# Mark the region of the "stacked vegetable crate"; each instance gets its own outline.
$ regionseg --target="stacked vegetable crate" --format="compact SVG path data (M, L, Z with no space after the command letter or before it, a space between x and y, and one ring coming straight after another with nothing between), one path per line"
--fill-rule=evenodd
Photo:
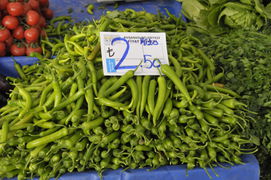
M232 113L229 106L237 104L237 109L245 107L233 99L239 95L229 90L211 86L219 76L215 76L214 69L211 61L199 50L194 46L199 42L191 36L184 40L186 36L182 31L184 24L178 24L179 20L171 16L172 19L165 19L156 28L173 34L177 32L180 39L168 38L170 51L170 62L175 66L162 65L161 70L165 75L160 77L140 76L135 77L132 70L120 78L112 77L104 78L101 72L98 55L86 57L94 61L86 61L82 58L74 59L64 59L58 56L54 59L43 59L36 65L16 69L23 80L14 79L15 90L11 93L11 102L20 99L25 102L18 107L22 119L14 121L13 126L18 127L37 113L37 116L45 121L33 121L36 127L28 126L29 134L19 136L23 142L28 137L27 143L21 146L22 150L30 149L32 153L25 160L19 159L14 159L19 165L33 165L32 173L47 178L51 176L53 166L61 172L87 169L86 165L101 173L108 167L114 169L121 167L131 169L151 166L155 169L161 165L187 163L188 169L193 169L196 164L204 168L210 165L198 160L209 156L212 160L216 160L215 149L219 149L214 142L212 147L208 136L216 131L218 137L212 137L216 143L232 137L238 143L243 143L247 140L235 133L242 130L245 122L233 119L227 119L228 115L221 114L218 119L223 117L226 124L217 124L207 117L210 122L203 122L202 115L217 116L214 111L207 110L220 103L219 98L223 95L221 106ZM166 166L166 167L148 172L146 170L108 171L102 174L105 178L116 178L116 173L127 175L127 179L133 179L141 176L163 178L170 173L175 177L186 179L209 179L208 174L202 169L189 170L189 176L184 176L185 166ZM248 179L258 179L258 171L257 160L252 156L244 156L243 161L248 164L235 166L228 170L216 167L214 171L207 169L211 176L216 177L216 172L220 177L245 178L243 173L247 170ZM194 53L196 61L190 60L188 54L182 68L178 63L179 54L175 52L173 46L185 41L185 53ZM120 28L119 23L123 17L123 13L115 11L113 15L109 13L107 18L119 18L119 22L110 24L111 28L105 28L106 21L100 20L95 24L103 30L115 30L111 27ZM189 70L186 75L191 76L190 71L202 75L199 79L192 76L187 81L191 85L186 87L180 79L181 72ZM157 17L143 12L137 13L128 9L127 12L148 17L150 22L157 21ZM131 99L129 106L113 101L121 97ZM76 174L78 178L87 175L93 175L98 178L96 174L92 172ZM194 68L194 62L208 70L202 73L199 68ZM135 25L140 23L135 22L130 24L124 24L130 28L142 28ZM206 154L204 147L208 147L208 156L201 156L197 153ZM234 155L235 163L241 163L240 158ZM35 99L34 94L39 99L37 103L31 101L31 97ZM234 132L230 135L221 133L228 130ZM99 45L96 41L92 41L92 47ZM156 91L158 91L156 105L154 101ZM208 90L212 98L204 95ZM57 124L50 119L60 120ZM20 172L19 177L24 176L24 172ZM42 159L41 166L36 162ZM2 132L7 125L3 123ZM53 156L42 156L42 153ZM77 57L81 56L80 52L77 52ZM8 108L14 107L10 103ZM4 108L3 112L10 111ZM90 37L96 35L89 33ZM94 26L88 26L89 30ZM76 34L70 34L71 38ZM66 175L67 178L74 175ZM144 107L148 104L149 109ZM41 90L40 86L46 88ZM21 153L16 151L10 153ZM225 150L218 153L223 154ZM218 161L223 162L223 158ZM240 175L237 171L242 171ZM93 101L97 102L96 106ZM33 92L31 96L29 92Z

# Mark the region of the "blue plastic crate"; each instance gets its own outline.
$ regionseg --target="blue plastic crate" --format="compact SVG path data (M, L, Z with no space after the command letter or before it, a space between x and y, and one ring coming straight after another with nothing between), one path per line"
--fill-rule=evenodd
M116 10L113 4L109 4L99 3L94 0L50 0L50 7L54 12L55 17L59 16L63 16L70 15L74 20L79 21L90 20L99 18L104 13L109 10ZM120 2L117 10L124 10L127 8L131 8L137 11L144 10L151 13L156 14L160 11L161 13L166 14L165 7L168 11L176 16L181 16L181 4L175 0L147 0L145 1L134 2L126 3ZM13 58L21 65L31 65L39 59L31 57L21 56L19 57L0 57L0 74L13 77L18 77L18 74L14 68L14 61L11 59ZM94 13L95 14L91 15L87 13L86 8L89 4L93 4L95 8L93 9ZM71 13L67 13L71 11Z
M215 174L209 167L207 170L212 178L210 179L204 169L200 168L196 168L192 170L187 171L185 165L168 166L164 166L154 170L150 170L146 168L140 169L129 170L123 171L122 169L114 170L106 170L103 174L103 180L259 180L260 174L259 165L257 160L254 155L244 155L242 158L245 164L243 165L228 166L227 168L217 167L214 168ZM92 171L67 173L61 176L58 180L101 180L96 171ZM17 178L13 178L9 180L14 180ZM38 180L38 178L34 178L34 180Z
M103 180L211 180L203 168L196 168L192 170L187 171L185 165L178 165L176 166L164 166L154 170L148 171L147 168L131 170L121 171L123 170L110 170L106 171L103 175ZM244 165L240 165L230 166L227 168L218 167L214 168L215 173L209 168L207 170L210 174L213 180L259 180L260 174L259 165L257 160L254 155L246 155L242 158L245 163ZM81 180L100 180L100 178L95 171L90 171L88 172L72 173L68 173L59 178L61 180L72 180L76 179ZM218 177L214 174L216 173Z

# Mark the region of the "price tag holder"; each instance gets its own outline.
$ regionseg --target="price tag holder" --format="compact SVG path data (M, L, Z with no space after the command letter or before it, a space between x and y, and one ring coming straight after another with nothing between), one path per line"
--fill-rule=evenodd
M118 32L100 32L102 58L104 75L109 76L120 76L126 73L127 71L136 69L135 75L160 75L159 70L160 64L169 64L168 57L166 39L166 34L162 32L163 33L146 33Z

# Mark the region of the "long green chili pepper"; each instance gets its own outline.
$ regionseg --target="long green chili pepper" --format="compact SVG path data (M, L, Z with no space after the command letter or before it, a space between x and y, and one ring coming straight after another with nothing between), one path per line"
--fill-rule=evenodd
M111 100L116 100L126 92L127 88L127 86L123 86L123 88L108 98Z
M163 110L163 113L164 117L168 117L170 114L172 110L173 106L172 100L169 98L166 100L165 106Z
M33 101L32 103L32 99L31 96L23 87L17 86L17 87L19 91L19 92L22 96L25 101L25 105L23 110L20 112L19 117L21 117L31 109Z
M49 135L45 136L41 138L36 139L27 143L26 147L29 149L37 147L54 141L63 137L69 134L69 132L67 128L64 128L60 129L60 130Z
M87 56L87 58L89 61L93 61L96 57L98 53L100 50L100 42L97 42L97 43L94 48L92 52Z
M18 73L20 77L24 80L28 79L27 78L21 67L20 63L19 65L14 59L14 65L15 69Z
M132 95L132 100L129 106L129 108L130 106L133 112L137 107L139 98L139 94L137 85L135 81L131 78L127 81L127 84L130 88Z
M125 83L131 78L134 76L134 71L132 70L130 70L128 71L115 82L110 88L105 91L103 95L106 97L115 91Z
M144 76L142 84L142 94L140 102L140 117L141 117L145 108L146 103L147 101L149 86L150 78L152 77L148 76Z
M101 142L100 146L101 144L101 147L104 147L109 143L115 139L119 136L119 132L114 132L102 138Z
M160 22L153 22L148 24L144 24L135 22L122 19L118 18L115 18L114 21L121 24L134 26L141 27L148 26L146 27L151 27L159 23Z
M67 40L64 42L68 45L65 46L69 46L69 44L74 46L74 52L73 50L74 54L83 56L84 54L84 49L78 44L74 42Z
M60 21L71 21L71 17L69 16L59 16L57 17L56 17L51 20L50 19L50 24L53 25L57 22Z
M181 65L180 64L177 59L170 54L169 57L170 62L172 62L174 66L175 70L176 73L178 77L180 77L182 73Z
M39 106L42 106L44 103L46 99L48 94L53 88L52 84L50 83L42 92L40 99Z
M204 54L204 52L200 49L197 48L197 51L201 57L202 57L205 62L209 67L212 72L213 70L214 72L215 68L214 64L211 59L208 58L206 54Z
M59 127L55 127L41 132L39 134L40 137L46 136L50 134L55 132L61 128Z
M207 89L208 90L219 92L223 93L228 94L237 98L241 97L240 96L240 95L233 91L229 89L223 88L216 86L210 85L206 85L202 84L202 87Z
M33 113L32 111L24 115L24 117L19 120L19 121L14 124L13 122L10 123L11 127L12 128L16 128L14 127L19 126L23 124L27 123L32 120L32 119L34 115L34 111Z
M91 121L82 123L80 127L85 132L83 133L89 134L89 130L93 129L93 128L97 127L104 122L104 118L100 117L96 119Z
M65 35L64 38L64 43L65 47L69 54L70 55L77 56L78 54L70 48L69 44L67 42L69 38L68 35ZM53 46L52 47L53 49ZM79 54L80 56L80 53Z
M184 96L191 105L191 98L186 87L185 86L179 78L177 74L174 72L170 66L166 64L162 64L161 67L162 74L163 72L168 78L172 80L175 85L183 94Z
M84 60L80 59L79 60L77 63L78 68L80 72L80 75L83 80L86 78L87 74L86 64L85 64Z
M159 118L159 113L162 109L164 105L164 100L166 95L167 85L165 77L161 76L159 76L157 82L158 80L158 96L156 102L156 104L153 111L153 124L155 127L157 123L157 119Z
M64 108L71 103L75 101L81 97L85 94L85 90L79 90L78 92L73 95L75 96L69 97L71 98L64 100L66 101L63 101L58 105L51 110L56 111L63 109Z
M99 104L107 106L113 108L117 110L124 110L128 111L128 106L122 103L114 101L112 101L109 99L101 97L98 97L97 100Z
M62 99L62 95L61 91L60 86L57 80L55 80L52 82L52 86L53 88L55 93L55 97L54 106L55 107L60 104L60 103Z
M68 97L70 97L75 96L73 95L77 92L78 84L77 83L73 83L71 86ZM70 113L72 110L73 108L74 110L75 104L76 103L72 103L68 105L67 104L67 109Z
M140 110L141 104L142 90L142 76L137 76L136 78L136 82L138 90L137 89L138 95L138 101L136 109L136 113L139 118L140 116Z
M108 79L103 83L98 92L98 97L104 97L104 95L107 89L111 87L112 87L112 85L116 83L118 79L116 77L112 77Z
M157 82L155 79L152 79L150 82L149 88L148 91L147 102L150 113L153 115L154 110L155 106L155 94Z
M92 119L94 116L93 112L94 110L94 95L93 90L92 88L88 88L86 91L85 98L88 105L87 108L88 106L88 115L87 119L88 121Z
M2 126L1 135L0 143L5 143L7 141L9 128L9 121L5 121Z
M91 73L91 84L92 82L94 92L96 96L98 95L97 88L97 77L96 70L94 66L93 62L89 61L88 60L87 65Z
M88 147L85 154L83 158L84 161L83 166L84 168L86 166L94 150L93 145L95 144L91 143Z

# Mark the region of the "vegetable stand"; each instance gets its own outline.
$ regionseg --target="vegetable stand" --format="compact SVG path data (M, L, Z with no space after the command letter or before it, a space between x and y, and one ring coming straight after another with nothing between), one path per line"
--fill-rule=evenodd
M203 117L203 113L194 106L193 106L191 102L196 97L189 96L192 94L191 89L194 90L194 95L197 96L197 92L199 92L199 98L202 92L206 92L206 89L213 91L218 89L223 91L231 92L230 94L234 97L235 93L229 90L228 91L222 88L214 88L214 86L202 84L202 87L206 88L202 91L201 88L194 89L195 86L190 86L190 94L177 76L180 71L174 72L180 68L181 70L182 67L178 66L179 63L177 63L173 56L170 56L173 63L175 62L175 71L173 70L173 67L171 67L169 65L161 65L161 70L166 75L166 78L161 76L158 78L158 82L156 86L156 80L152 79L149 91L151 91L152 82L155 83L152 95L154 96L156 87L159 88L157 102L159 102L159 107L156 104L154 108L154 101L148 98L148 105L151 108L149 110L158 113L161 109L163 107L164 97L169 95L171 91L171 88L169 90L166 89L166 78L169 78L171 81L167 80L168 83L174 83L178 91L182 92L186 101L182 101L179 103L169 97L169 101L166 102L166 104L169 104L169 112L164 110L163 113L165 116L172 116L174 120L170 122L172 126L169 126L170 131L180 135L178 136L190 146L191 143L191 149L193 144L194 144L193 148L200 147L200 148L208 146L208 151L210 158L216 158L216 152L214 152L215 148L222 148L216 144L216 142L210 142L211 145L208 146L208 143L204 145L200 144L200 141L205 142L208 140L208 137L204 134L207 133L208 136L209 127L206 126L206 124L202 123L203 121L200 121ZM109 138L118 137L118 132L111 132L119 130L119 127L110 125L116 121L118 122L118 118L122 119L122 117L130 114L127 114L130 109L126 109L127 111L125 114L125 107L120 103L116 103L113 105L102 96L107 96L118 89L119 87L127 81L127 87L132 90L131 93L134 100L131 101L132 103L131 106L129 105L129 108L133 109L134 112L135 108L140 110L140 107L134 101L140 98L137 98L137 92L135 90L137 90L137 86L139 87L144 86L144 79L142 84L142 79L136 78L136 81L133 78L133 72L131 76L128 74L124 75L128 77L126 80L120 78L117 80L117 78L111 78L107 82L112 84L115 83L114 86L106 89L106 83L99 89L99 98L94 98L99 103L105 105L105 104L119 111L122 110L123 111L123 116L121 115L117 118L116 116L108 119L106 122L105 126L108 127L108 132L111 133L108 137L102 136L101 147L104 148L111 141ZM186 168L184 166L165 166L149 172L146 169L128 170L122 172L121 170L116 170L116 171L105 171L103 175L105 179L116 179L116 174L120 176L118 179L125 177L128 179L149 179L149 176L152 176L150 178L155 178L158 179L164 177L166 180L169 175L174 178L203 179L204 177L210 179L204 169L198 169L198 168L193 169L195 165L192 162L189 167L194 170L188 170L188 176L185 176L186 173ZM77 100L76 106L79 105L80 108L80 99L84 101L84 97L80 98L86 89L86 93L93 93L93 92L88 92L90 86L86 86L84 90L84 83L81 79L92 77L97 78L89 75L89 69L91 73L93 64L89 62L88 67L83 70L84 62L81 60L73 66L73 69L68 69L67 73L75 76L78 84L73 83L77 90L77 86L79 91L73 97L65 101L67 96L65 95L62 97L59 84L64 89L65 87L70 88L67 85L61 84L56 80L58 77L52 82L52 86L49 85L46 89L50 92L53 88L55 93L54 108L52 109L53 112L60 113L58 111L65 107L65 105L68 105L74 101ZM214 179L215 178L215 172L220 176L220 179L258 179L259 169L257 161L253 155L242 156L242 161L246 163L242 165L237 165L229 168L219 168L217 166L213 172L211 168L207 168L206 169ZM174 109L171 112L172 106L173 106L171 101L174 101L174 107L183 108L183 109L189 106L190 115L195 115L199 121L199 124L195 122L193 128L200 131L201 134L193 134L194 130L189 127L185 129L178 129L178 126L174 126L175 120L178 119L179 123L188 124L188 119L179 119L179 111L177 109ZM45 144L53 142L53 138L51 138L51 135L57 135L55 136L56 139L66 136L68 133L73 133L75 131L71 128L64 128L48 135L47 135L48 138L34 138L31 142L28 142L27 146L28 149L37 148L35 150L44 147ZM186 59L188 65L190 63L200 62L205 65L205 67L208 67L208 81L205 78L206 72L202 71L201 73L201 79L196 80L210 83L215 81L213 78L213 69L211 61L208 60L208 58L203 55L201 51L195 51L194 47L192 46L195 53L205 60L194 61L189 59ZM159 146L161 142L158 137L155 145L158 151L164 151L167 150L169 154L167 154L167 158L171 158L174 159L177 155L170 149L172 146L171 138L174 141L174 146L177 144L179 145L180 141L175 137L170 136L170 139L168 137L165 142L168 142ZM145 137L144 132L142 136L142 130L143 132L146 130L142 129L143 127L149 130L149 124L143 124L143 120L141 120L142 126L141 125L137 127L136 132L132 125L126 124L122 127L121 131L126 133L126 135L130 135L129 133L135 133L139 136L143 137L143 143L147 144L151 142ZM28 107L23 108L23 111L21 112L21 116L24 116L24 121L30 121L28 119L30 115L30 120L32 115L30 112L29 116L25 116L25 113L31 108L32 104L30 95L21 86L18 86L19 98L25 100L25 105L28 105ZM78 126L80 128L83 130L83 133L87 135L94 122L96 127L103 122L103 118L101 117L89 122L85 122ZM223 110L221 115L215 114L214 115L221 117L223 116L225 119L223 119L228 125L224 123L225 126L222 127L228 129L228 127L234 126L238 128L239 125L242 128L242 124L236 124L236 122L239 123L237 119L229 119L228 116L223 116ZM153 121L154 126L159 124L159 129L158 132L151 132L155 134L155 136L166 138L163 129L166 128L164 124L157 123L157 118L154 112ZM83 179L85 174L88 177L92 176L96 178L99 178L96 173L92 174L92 171L83 173L72 173L61 177L63 178L71 176L74 178L74 175L77 178ZM215 127L213 130L217 136L213 140L219 142L219 141L228 140L228 134L224 134L218 131ZM205 101L210 102L205 104L203 101L197 101L196 104L202 105L208 113L215 113L207 111L213 108L212 101ZM150 147L144 145L136 145L135 148L137 152L137 155L142 155L143 153L142 151L149 151ZM152 164L157 164L158 158L163 158L161 155L155 155L154 152L148 153ZM233 140L241 144L249 141L242 139L242 137L237 135L230 136ZM8 121L2 125L2 134L6 136L2 137L2 141L6 141L7 137L5 133L8 131L3 131L8 128ZM239 145L238 143L231 145L227 141L225 143L229 149L243 150L238 148ZM47 120L52 118L48 112L41 113L38 116ZM47 93L46 91L43 91L43 98L41 98L39 104L43 106ZM101 152L104 159L103 163L108 163L105 160L109 159L107 157L107 152L105 150ZM96 137L100 137L100 133L104 134L101 132L101 127L95 128L94 132L97 133ZM75 133L71 136L72 139L77 139L78 136L80 138L82 132ZM56 116L57 120L61 120L60 123L69 123L69 119L65 121L60 116ZM149 10L157 9L157 6L153 8L149 6L147 8L141 3L141 9L143 7L148 11ZM54 156L55 158L50 160L50 163L56 163L57 164L59 156ZM201 158L205 158L208 157L205 150L201 151ZM54 64L58 75L62 76L63 74L59 71L57 64ZM240 163L240 159L233 154L234 160L235 163ZM159 6L163 4L162 1L150 1ZM46 123L36 124L36 121L34 125L40 125L40 128L48 128L48 126L43 126ZM88 140L84 139L80 142L80 146L85 147L84 144ZM97 142L97 139L96 140L92 138L96 136L89 137L91 142L94 144ZM127 137L122 136L122 144L126 144ZM82 71L79 74L80 76L77 76L75 72L79 69L83 67ZM191 140L190 137L193 137L193 135L197 135L196 138L199 138L196 141ZM97 79L90 79L85 82L93 82L97 83ZM190 137L187 136L182 136L183 131L185 130ZM138 140L131 141L131 145L134 147L132 143L138 144ZM198 150L192 151L189 152L189 156L191 153L190 160L192 155ZM86 96L86 104L92 101ZM201 167L205 168L204 161L201 161ZM39 67L41 72L47 69L45 65L43 69ZM170 3L166 5L174 6L175 1L169 1L173 3L170 5ZM226 110L230 111L229 114L233 113L232 110L226 107ZM20 62L20 57L18 57L17 62L19 62L21 65L25 65ZM44 109L38 108L36 109L37 111L44 111ZM94 91L98 89L93 85L94 92L97 94L97 92ZM77 10L68 8L69 12ZM190 68L194 71L200 70L196 68ZM166 159L160 159L163 163L167 161ZM71 120L76 124L78 119ZM141 156L133 156L133 158L141 158ZM70 155L77 155L77 154L71 154L78 151L73 151ZM167 28L172 28L172 26L163 26ZM217 98L216 94L213 92L214 98ZM231 97L222 93L224 97ZM135 166L142 166L132 162ZM220 151L227 154L226 150ZM196 79L192 77L191 82ZM216 127L219 126L218 124L213 124ZM59 149L58 148L53 150L53 148L51 150L53 150L52 152ZM169 87L172 86L174 90L174 86L169 84ZM116 152L116 157L117 157L118 151L113 151ZM71 164L71 161L64 161ZM137 7L134 3L132 7ZM178 98L178 94L173 94ZM110 97L114 99L116 95ZM221 162L227 162L226 158L225 161L222 160ZM244 173L249 177L244 177ZM84 17L84 16L79 15L77 17ZM223 103L230 102L225 100ZM131 120L130 118L127 119L127 122ZM55 5L55 7L59 7L60 5ZM65 11L64 15L67 15L67 12ZM221 103L219 108L222 105L223 108L225 108ZM85 155L80 153L81 157ZM101 161L98 158L94 160ZM39 174L42 174L42 171L39 171ZM175 12L180 12L180 5L179 10ZM184 70L190 69L185 67ZM30 90L36 91L35 88ZM129 155L130 151L125 154ZM141 161L142 164L145 164L145 162ZM102 87L105 89L103 93ZM104 116L109 117L105 113ZM113 143L109 145L115 146ZM63 152L62 156L67 152ZM173 12L172 13L176 15L179 15ZM93 109L88 109L91 112ZM82 166L85 163L82 161ZM70 166L67 164L67 169ZM128 7L123 6L124 9ZM72 88L70 92L71 97ZM121 147L126 148L125 145ZM150 5L146 1L147 5ZM78 7L78 5L72 5ZM67 64L69 68L70 64ZM208 100L209 97L205 97ZM44 106L50 106L45 104ZM205 135L201 137L199 135ZM131 157L127 156L127 159ZM11 168L15 168L12 165ZM64 2L61 4L62 7ZM195 159L192 159L193 162L197 157ZM61 103L61 98L63 98ZM94 152L101 153L97 151ZM32 157L30 156L30 161ZM114 160L119 160L116 158ZM114 162L119 162L119 161L114 161ZM50 4L53 6L53 3ZM9 60L12 62L12 59ZM119 92L122 93L122 90ZM13 142L9 141L12 144ZM122 5L120 5L120 9ZM84 13L80 11L80 13ZM58 12L56 12L56 16ZM64 81L68 83L68 81ZM147 98L145 97L145 101ZM32 139L32 137L28 137ZM98 144L100 144L98 140ZM251 149L253 151L254 148ZM176 164L178 164L178 160ZM104 167L104 165L100 167ZM112 109L113 112L115 111Z

